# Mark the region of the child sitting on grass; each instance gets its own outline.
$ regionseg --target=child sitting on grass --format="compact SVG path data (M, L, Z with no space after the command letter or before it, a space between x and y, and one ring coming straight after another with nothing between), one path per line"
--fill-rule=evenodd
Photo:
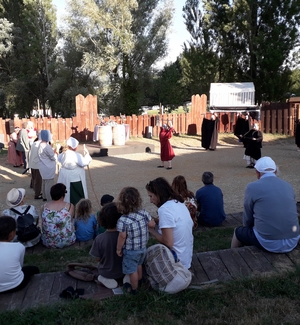
M23 289L27 284L32 276L39 273L39 269L35 266L26 266L22 267L25 253L25 246L18 242L11 242L14 238L16 234L16 223L15 219L9 216L2 216L0 219L0 262L0 292L7 292L5 293L14 292Z
M106 230L104 233L98 235L95 239L89 254L96 258L99 262L98 267L98 274L99 272L98 281L100 282L106 287L112 289L117 288L119 279L123 278L122 265L122 257L119 257L116 253L117 242L119 233L116 230L117 222L121 215L118 211L115 203L108 203L103 207L99 213L99 218L101 223Z
M108 194L104 194L101 198L100 203L101 207L103 207L107 204L113 202L114 198L114 197ZM97 212L97 217L98 225L97 234L100 234L105 232L106 230L102 224L101 226L101 223L99 219L99 215L100 211Z
M95 238L96 234L97 222L94 214L91 214L92 210L92 205L90 200L88 199L82 199L76 204L75 215L75 230L76 240L80 242L87 241Z
M130 284L126 282L123 286L124 290L133 294L135 294L138 287L139 280L142 280L142 267L146 254L146 246L149 238L148 225L154 227L155 223L150 214L145 209L141 210L142 200L139 191L133 187L124 187L120 193L119 196L118 210L123 214L117 224L117 229L119 232L117 248L117 253L119 257L123 256L123 261L122 265L124 274L129 274Z

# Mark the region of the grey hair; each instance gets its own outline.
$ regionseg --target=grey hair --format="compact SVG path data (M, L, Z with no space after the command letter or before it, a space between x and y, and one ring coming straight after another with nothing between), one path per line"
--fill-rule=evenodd
M202 182L206 185L212 184L214 180L214 177L212 173L210 172L204 172L202 176Z

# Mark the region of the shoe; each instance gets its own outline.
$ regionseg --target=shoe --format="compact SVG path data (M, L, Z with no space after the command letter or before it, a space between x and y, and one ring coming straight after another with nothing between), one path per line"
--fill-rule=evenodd
M110 289L114 289L118 287L118 285L117 281L113 279L109 279L104 277L100 275L98 277L98 282L99 282L105 286L105 287Z
M170 170L172 169L172 167L168 167L165 169Z
M43 199L43 201L47 201L47 199Z
M34 199L43 199L42 195L38 195L40 196L34 197Z
M246 168L250 168L253 169L255 167L253 165L249 165L247 166L246 167Z
M13 165L13 167L18 168L21 166L15 165Z
M158 168L163 168L165 167L160 165L158 166L156 167Z
M129 274L126 274L123 279L123 284L128 283L130 284L130 278Z

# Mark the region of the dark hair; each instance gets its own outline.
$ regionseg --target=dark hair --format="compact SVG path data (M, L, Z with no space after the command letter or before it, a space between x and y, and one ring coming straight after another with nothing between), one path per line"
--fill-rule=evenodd
M119 195L118 201L118 209L122 214L127 215L132 212L136 212L140 209L142 204L142 200L139 192L136 188L132 187L124 187L121 191Z
M63 197L65 197L66 190L66 186L65 185L61 183L56 183L58 184L53 185L50 190L50 193L52 200L57 201Z
M177 200L178 201L182 203L184 202L184 199L180 195L176 193L166 179L162 177L159 177L149 182L146 186L146 190L152 193L158 197L159 198L158 207L162 206L164 203L171 199Z
M4 241L9 239L9 235L12 231L16 230L16 223L15 219L9 216L1 216L0 219L0 241Z
M172 183L172 187L175 192L179 194L185 199L194 197L194 193L188 190L187 185L187 183L185 177L181 175L179 175L174 178Z
M212 184L214 180L214 177L212 173L210 172L204 172L202 176L202 182L206 185Z
M87 222L90 218L90 217L92 210L92 204L90 200L88 199L80 199L78 203L76 205L75 214L75 218L78 220L82 220L85 222Z
M121 216L122 215L118 210L117 206L115 202L111 202L104 205L102 209L100 211L98 215L98 224L102 226L107 229L114 229L116 226L118 220Z

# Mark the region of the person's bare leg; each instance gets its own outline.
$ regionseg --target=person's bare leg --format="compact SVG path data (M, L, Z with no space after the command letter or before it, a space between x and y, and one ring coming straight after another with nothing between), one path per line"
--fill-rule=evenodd
M241 247L243 246L241 242L236 238L235 232L236 228L235 227L231 243L231 248L236 248Z
M141 280L142 278L142 271L143 273L142 269L142 265L139 265L138 268L137 273L138 271L138 280Z
M136 290L138 287L138 282L139 278L138 269L137 271L131 274L130 275L130 283L132 287L132 290Z

